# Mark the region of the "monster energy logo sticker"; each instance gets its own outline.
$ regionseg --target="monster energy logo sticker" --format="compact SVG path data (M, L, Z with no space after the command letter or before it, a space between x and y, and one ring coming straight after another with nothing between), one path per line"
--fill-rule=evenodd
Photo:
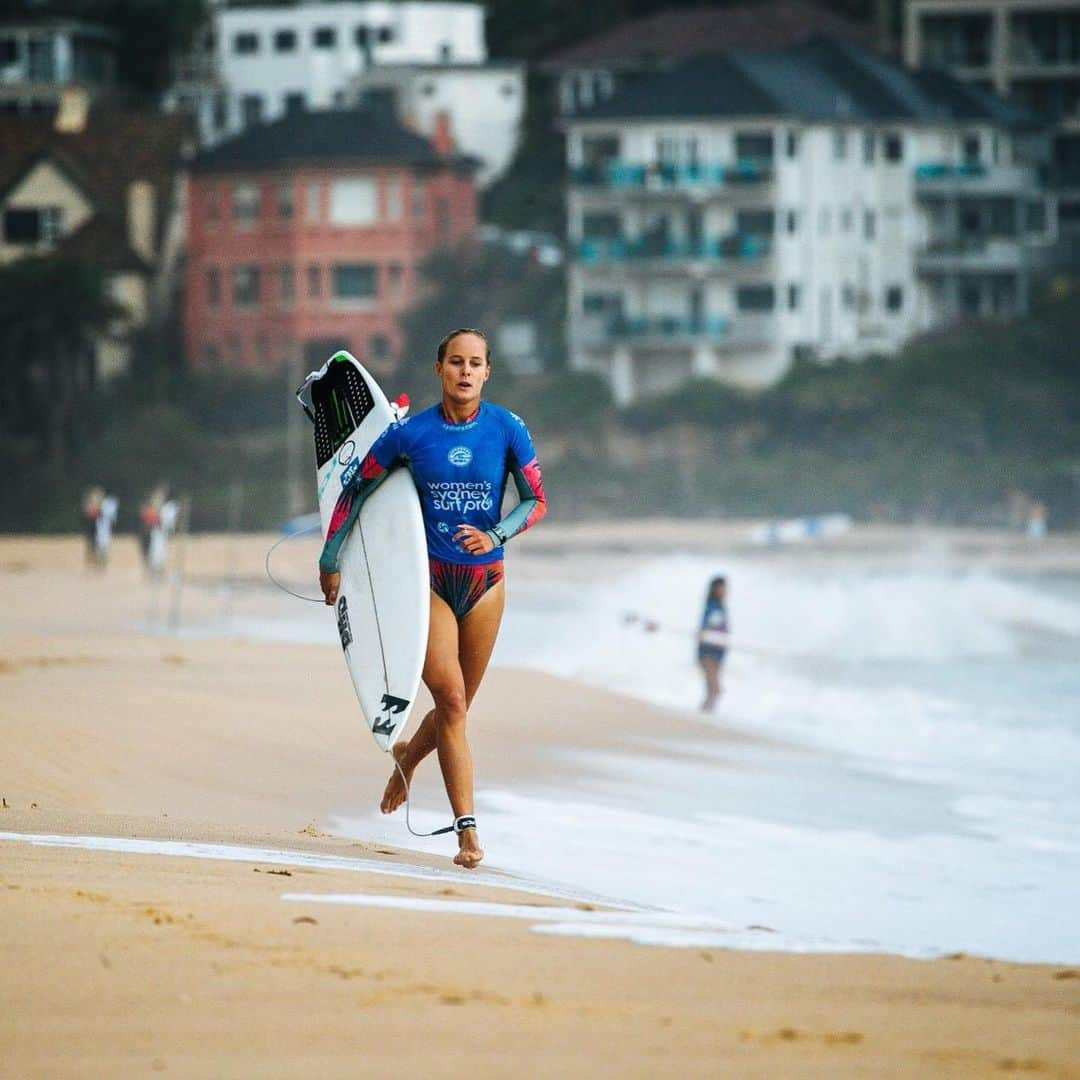
M337 623L339 635L343 649L347 649L352 644L353 640L349 618L346 598L343 594L339 599L337 606Z
M391 736L395 725L392 716L402 713L406 710L409 704L408 700L398 698L389 694L385 694L382 699L381 706L382 714L372 726L373 734Z

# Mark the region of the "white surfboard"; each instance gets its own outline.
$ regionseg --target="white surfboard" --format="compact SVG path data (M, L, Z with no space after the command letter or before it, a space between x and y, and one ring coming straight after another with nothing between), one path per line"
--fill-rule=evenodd
M427 645L430 600L427 549L418 496L409 470L399 467L365 502L355 525L341 550L339 565L341 579L336 609L337 627L349 673L365 719L379 747L388 752L406 725L419 684ZM325 540L334 508L344 486L353 479L374 440L398 416L373 378L353 356L344 351L336 353L322 368L310 375L296 394L314 426L317 486L322 535Z

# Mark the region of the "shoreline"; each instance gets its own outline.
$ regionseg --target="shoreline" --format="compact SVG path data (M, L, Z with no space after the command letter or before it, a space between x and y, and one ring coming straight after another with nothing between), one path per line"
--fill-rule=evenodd
M398 848L373 831L361 839L330 834L332 820L371 807L387 778L386 762L356 720L351 688L336 647L134 634L149 597L133 546L101 575L83 570L79 539L0 540L0 797L0 833L110 837L150 846L95 850L0 839L0 951L10 975L0 985L0 1070L21 1076L347 1076L576 1075L600 1071L622 1076L902 1077L1080 1076L1080 969L1074 965L1013 963L966 955L924 961L879 953L823 954L632 943L600 890L552 890L486 863L472 878L441 854ZM565 679L513 669L493 669L474 708L476 769L486 783L533 790L557 767L563 788L599 786L595 757L618 751L647 764L656 731L675 744L708 737L734 775L745 766L739 751L780 748L769 738L703 727L688 716ZM187 551L193 572L223 569L228 543L195 540ZM247 848L236 859L180 857L153 848L162 842ZM195 620L220 611L218 591L192 588L184 612ZM417 794L419 808L442 806L434 768ZM643 873L664 874L663 849L641 855ZM294 550L284 568L300 574L309 553ZM359 896L356 904L324 902L327 895Z

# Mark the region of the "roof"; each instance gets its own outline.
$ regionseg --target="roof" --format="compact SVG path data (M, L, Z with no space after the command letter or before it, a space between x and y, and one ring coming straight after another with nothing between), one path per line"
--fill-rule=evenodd
M441 158L427 139L403 127L395 118L391 108L370 106L351 109L292 112L271 123L254 127L200 154L193 164L194 171L207 172L265 168L305 162L426 166L450 165L472 169L477 163L474 159L459 155L451 158Z
M97 22L68 17L43 14L37 17L30 15L24 17L8 16L0 18L0 33L24 31L50 31L76 33L97 38L102 41L114 43L117 39L116 32L103 24Z
M733 49L760 50L789 48L822 33L869 47L874 45L874 33L868 24L847 19L806 0L776 0L766 7L748 4L721 8L696 7L671 9L623 23L612 29L556 53L545 61L543 66L552 69L604 66L622 67L681 60L697 55Z
M0 146L5 147L0 159L0 197L6 196L37 164L47 161L61 170L81 189L96 210L119 224L126 220L128 185L137 180L147 181L154 187L159 241L173 195L175 173L183 166L187 144L193 139L190 117L175 114L91 108L84 131L61 134L39 115L0 114ZM103 259L128 257L112 249L95 253ZM116 230L95 232L100 241L117 239Z
M63 238L56 250L57 255L94 263L112 272L126 271L147 272L150 268L145 260L131 248L125 224L113 214L99 213L92 217L78 229Z
M899 64L851 43L820 36L792 48L761 52L737 51L694 57L671 69L627 79L623 90L573 119L579 121L598 119L783 116L825 121L987 121L1011 129L1037 129L1045 124L1043 118L1022 107L975 88L942 71L911 71Z

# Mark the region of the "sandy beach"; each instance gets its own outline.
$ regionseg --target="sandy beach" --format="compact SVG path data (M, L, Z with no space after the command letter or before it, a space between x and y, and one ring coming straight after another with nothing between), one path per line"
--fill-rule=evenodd
M342 835L334 823L371 813L388 775L387 763L360 722L338 649L324 645L170 635L169 617L194 621L227 607L255 617L275 600L262 579L263 539L196 538L184 553L187 589L145 584L131 537L119 537L107 572L85 570L80 539L0 537L0 957L0 1077L388 1076L1080 1077L1080 968L1067 964L1019 964L962 954L921 961L887 954L827 955L655 946L541 930L605 917L605 902L485 866L470 878L442 854L403 850L377 836ZM692 717L554 675L503 667L492 669L469 718L478 782L503 788L542 783L557 766L561 785L584 791L598 781L591 762L606 753L639 754L658 727L672 744L709 742L720 753L751 736L697 725ZM285 580L308 589L313 546L302 541L283 547L274 568ZM535 539L533 574L585 535L552 531ZM434 762L417 784L424 805L440 806ZM650 853L642 874L664 875L663 860ZM1076 545L1063 544L1054 558L1070 569ZM551 846L573 842L564 829L551 829ZM328 895L359 897L358 903L320 903ZM884 559L890 543L870 538Z

